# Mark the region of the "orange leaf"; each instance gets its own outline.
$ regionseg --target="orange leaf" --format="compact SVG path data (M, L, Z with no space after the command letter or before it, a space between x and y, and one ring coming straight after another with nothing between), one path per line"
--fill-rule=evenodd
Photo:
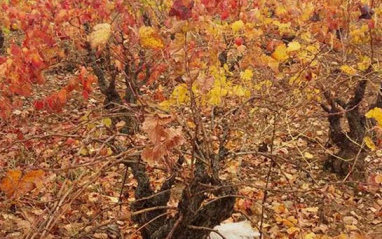
M17 188L17 185L21 177L22 172L19 170L10 170L12 171L8 171L5 177L1 180L0 187L1 191L3 191L6 195L7 197L11 197L14 193Z
M17 195L21 195L30 192L36 188L38 189L42 188L43 184L42 179L45 173L41 170L33 170L22 176L22 172L19 170L11 170L7 172L5 177L1 180L0 185L0 189L5 193L7 197L11 197Z
M22 177L19 183L19 191L22 193L26 193L31 191L36 188L37 189L41 189L43 185L43 177L45 174L43 170L32 170Z
M71 78L68 83L66 87L67 91L70 92L77 88L77 87L79 83L76 78Z
M62 104L65 104L67 101L67 91L65 89L61 89L59 93L58 94L58 98Z

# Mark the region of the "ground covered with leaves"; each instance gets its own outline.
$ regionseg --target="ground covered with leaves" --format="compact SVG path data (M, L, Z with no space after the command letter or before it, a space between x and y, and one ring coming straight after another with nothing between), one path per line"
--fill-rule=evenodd
M141 150L145 144L145 137L137 134L133 140L129 135L117 134L110 127L110 116L96 103L101 100L96 95L86 102L71 99L69 106L60 115L51 115L25 107L12 113L18 123L2 123L0 161L3 178L0 185L2 193L0 221L1 227L0 236L4 238L34 238L38 235L49 238L140 238L139 228L132 223L129 207L134 198L135 181L130 172L125 173L125 167L119 155L113 155L107 142L113 140L134 142ZM235 208L236 212L229 221L248 219L257 230L262 226L265 238L315 238L379 238L382 234L382 190L375 177L382 177L378 173L382 168L382 160L376 155L368 158L368 178L370 183L351 182L338 179L336 175L324 171L322 165L327 153L324 145L327 139L326 124L321 124L315 118L307 119L308 131L304 133L298 131L301 125L290 124L290 134L273 134L273 145L262 144L255 152L233 152L223 164L222 178L229 178L239 190ZM150 175L155 189L164 179L163 168L150 168ZM176 206L182 186L181 181L173 189L171 202ZM236 148L234 140L229 147ZM124 152L133 155L136 151ZM264 194L268 195L264 203ZM169 217L173 212L169 209Z

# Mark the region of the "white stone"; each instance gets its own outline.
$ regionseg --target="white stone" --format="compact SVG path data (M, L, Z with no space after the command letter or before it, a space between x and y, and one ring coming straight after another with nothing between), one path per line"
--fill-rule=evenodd
M222 234L225 238L230 239L252 239L259 238L260 236L259 232L255 231L252 227L250 222L248 221L241 221L243 222L230 223L222 224L214 227L214 231L215 230ZM215 232L211 232L209 239L222 239L222 237L216 233Z

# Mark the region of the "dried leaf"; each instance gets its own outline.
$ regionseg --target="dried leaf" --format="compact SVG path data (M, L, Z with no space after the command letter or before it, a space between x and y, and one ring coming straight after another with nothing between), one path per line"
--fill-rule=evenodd
M19 195L23 194L28 193L36 188L38 189L42 188L43 184L42 179L45 173L41 170L33 170L22 176L22 172L19 170L9 170L0 183L0 189L5 193L7 197L11 197L15 195Z
M162 160L172 149L182 144L184 140L182 135L181 128L170 128L165 126L174 120L174 117L170 115L157 115L147 117L143 123L142 130L147 134L149 139L154 145L146 147L142 153L142 158L150 164L154 163L154 161ZM170 168L173 163L165 159L164 163Z
M107 23L101 23L103 24L98 24L95 26L94 27L94 31L90 34L89 39L90 43L92 48L95 49L106 44L108 41L111 35L111 25Z

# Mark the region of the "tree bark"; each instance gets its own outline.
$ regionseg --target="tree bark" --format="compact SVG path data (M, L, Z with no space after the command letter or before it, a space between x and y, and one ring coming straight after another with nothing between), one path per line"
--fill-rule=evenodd
M161 239L165 238L172 239L206 238L209 234L209 230L195 230L191 226L212 228L231 216L234 208L236 189L226 185L223 182L214 180L208 175L203 162L197 162L195 166L194 177L190 183L183 190L181 198L177 208L177 214L173 217L168 218L165 216L160 218L160 215L165 213L166 209L160 209L139 214L131 218L141 226L146 225L142 230L141 234L144 239ZM151 189L148 177L145 170L145 166L137 161L137 163L129 163L127 164L132 170L134 177L138 183L135 193L136 201L132 204L131 211L136 212L145 209L166 206L170 198L170 190L175 182L175 174L166 180L159 192L155 192ZM215 195L215 199L209 200L206 193ZM177 163L176 167L180 167L183 162L181 157Z
M5 42L4 34L1 28L0 29L0 54L3 54L4 52L4 40Z
M364 160L367 155L366 149L362 147L364 137L366 132L365 123L365 118L364 114L360 112L359 108L360 104L364 97L367 81L365 80L360 80L355 89L353 97L346 103L340 99L333 99L329 92L324 93L329 105L329 106L321 104L322 108L328 113L328 120L330 124L329 141L339 148L338 152L328 158L323 167L341 176L346 176L350 171L353 177L359 179L364 177ZM349 127L349 131L345 132L341 125L341 119L344 115Z

